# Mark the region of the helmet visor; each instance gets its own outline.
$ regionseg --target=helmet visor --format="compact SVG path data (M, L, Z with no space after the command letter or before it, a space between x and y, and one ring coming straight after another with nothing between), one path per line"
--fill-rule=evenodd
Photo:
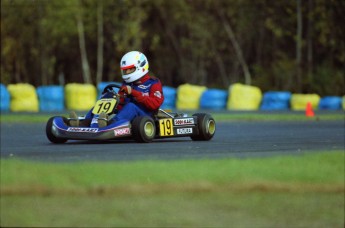
M131 66L121 67L121 70L123 75L127 75L132 73L135 72L136 68L134 65L129 65Z

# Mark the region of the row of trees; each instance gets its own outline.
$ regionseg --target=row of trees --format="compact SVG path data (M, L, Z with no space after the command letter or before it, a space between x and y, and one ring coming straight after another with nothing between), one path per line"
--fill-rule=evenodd
M49 0L1 0L1 83L7 84L12 83L27 82L36 86L74 82L92 83L96 84L101 81L120 81L119 61L124 53L133 50L139 50L145 53L149 60L151 73L160 78L163 84L176 87L182 83L190 83L226 89L231 83L240 82L257 86L265 90L284 90L303 93L318 93L322 95L344 95L345 49L345 38L343 26L345 3L341 0L255 0L173 0Z

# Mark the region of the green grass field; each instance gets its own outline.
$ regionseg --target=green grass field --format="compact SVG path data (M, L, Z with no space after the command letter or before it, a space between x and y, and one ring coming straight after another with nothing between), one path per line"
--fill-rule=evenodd
M13 159L1 159L0 214L0 227L28 227L179 227L183 226L194 227L344 227L345 156L343 151L324 151L322 152L312 152L298 156L283 156L249 159L235 159L237 158L207 160L145 161L117 162L113 161L105 162L47 163ZM286 115L256 115L218 114L214 116L217 121L266 121L275 120L312 121L317 119L307 119L300 113L293 117ZM15 115L1 115L1 121L14 122L45 122L49 115L34 115L17 114ZM343 113L333 115L320 115L318 120L338 120L343 118Z
M249 159L162 161L117 162L95 163L91 162L70 164L62 163L41 163L8 159L1 161L1 226L75 226L79 227L90 226L164 226L259 227L344 227L344 152L330 152L312 153L307 155Z
M218 121L314 121L345 120L344 111L332 111L328 112L326 111L316 113L315 117L306 117L304 112L261 112L240 111L236 112L217 112L211 113L214 118ZM51 114L41 113L14 113L7 113L1 114L0 118L0 122L10 122L25 123L29 122L33 123L42 122L46 122L51 117L57 115L64 116L68 117L68 112L64 113ZM187 114L191 115L195 112L187 111ZM78 113L81 115L85 115L85 113Z

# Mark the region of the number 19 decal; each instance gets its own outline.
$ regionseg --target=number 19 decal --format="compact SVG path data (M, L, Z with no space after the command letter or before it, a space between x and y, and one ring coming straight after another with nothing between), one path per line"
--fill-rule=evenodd
M170 136L174 135L173 126L173 122L171 118L169 119L160 119L159 122L160 132L160 136Z
M93 114L100 114L101 112L105 112L106 114L110 114L113 110L115 106L117 101L114 99L102 99L97 101L92 111Z

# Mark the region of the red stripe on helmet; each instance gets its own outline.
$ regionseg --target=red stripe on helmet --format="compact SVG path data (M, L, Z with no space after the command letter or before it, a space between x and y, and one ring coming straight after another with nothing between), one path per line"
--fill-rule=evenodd
M134 68L135 67L133 63L132 65L121 67L121 70L126 70L127 69Z

